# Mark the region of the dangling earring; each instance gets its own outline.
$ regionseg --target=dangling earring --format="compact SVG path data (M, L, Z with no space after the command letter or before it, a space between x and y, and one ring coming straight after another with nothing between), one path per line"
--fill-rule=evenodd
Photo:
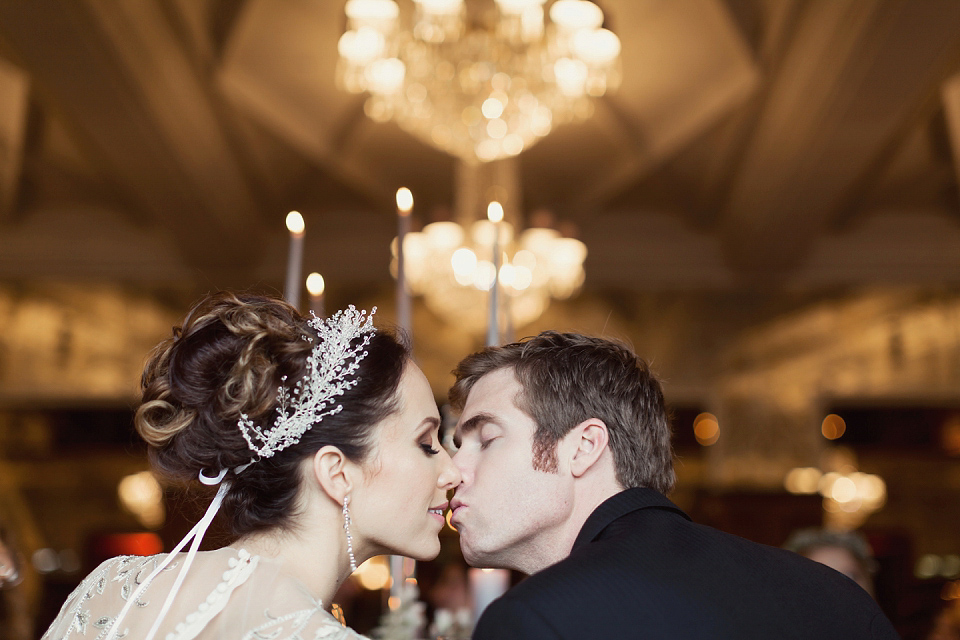
M355 572L357 570L357 566L352 543L352 537L350 529L350 524L351 520L348 506L349 502L349 496L345 496L343 503L342 510L344 521L344 528L346 533L347 547L351 572Z

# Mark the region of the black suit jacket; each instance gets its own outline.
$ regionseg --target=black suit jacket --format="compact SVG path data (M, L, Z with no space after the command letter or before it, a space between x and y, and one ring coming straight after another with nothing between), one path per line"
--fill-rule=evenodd
M489 606L475 627L474 640L546 639L605 640L636 638L663 640L693 639L768 640L795 639L895 639L899 637L873 600L860 586L838 572L793 553L751 542L690 521L689 517L658 491L641 488L625 490L604 502L587 518L569 557L525 580Z

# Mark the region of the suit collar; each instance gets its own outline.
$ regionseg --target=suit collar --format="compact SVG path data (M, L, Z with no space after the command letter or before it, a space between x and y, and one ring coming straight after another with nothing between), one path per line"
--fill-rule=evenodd
M690 521L689 516L662 494L652 489L646 488L631 488L620 492L609 498L598 506L585 522L573 546L574 550L581 546L593 541L599 536L606 527L619 518L634 511L651 508L668 510L673 511Z

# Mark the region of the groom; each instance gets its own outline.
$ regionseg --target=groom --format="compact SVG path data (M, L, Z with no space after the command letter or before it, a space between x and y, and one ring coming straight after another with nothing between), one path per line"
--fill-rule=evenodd
M461 412L454 439L459 449L453 459L463 476L451 505L464 556L470 565L516 569L531 576L489 606L477 624L474 640L622 638L739 640L780 638L895 639L898 635L866 591L837 572L789 552L764 546L694 523L665 496L674 484L669 426L660 385L643 361L620 343L574 334L546 332L522 342L484 349L459 363L450 401Z

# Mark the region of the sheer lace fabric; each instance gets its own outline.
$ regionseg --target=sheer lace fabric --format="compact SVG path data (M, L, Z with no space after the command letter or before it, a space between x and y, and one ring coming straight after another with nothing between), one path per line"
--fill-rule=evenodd
M160 640L366 640L362 636L343 626L322 607L300 582L284 573L282 562L248 554L245 550L225 549L199 553L156 636ZM137 588L165 557L120 556L106 561L93 571L67 599L57 618L44 635L42 640L105 639L116 617ZM179 557L155 578L140 596L120 623L117 638L139 639L147 636L180 569Z

